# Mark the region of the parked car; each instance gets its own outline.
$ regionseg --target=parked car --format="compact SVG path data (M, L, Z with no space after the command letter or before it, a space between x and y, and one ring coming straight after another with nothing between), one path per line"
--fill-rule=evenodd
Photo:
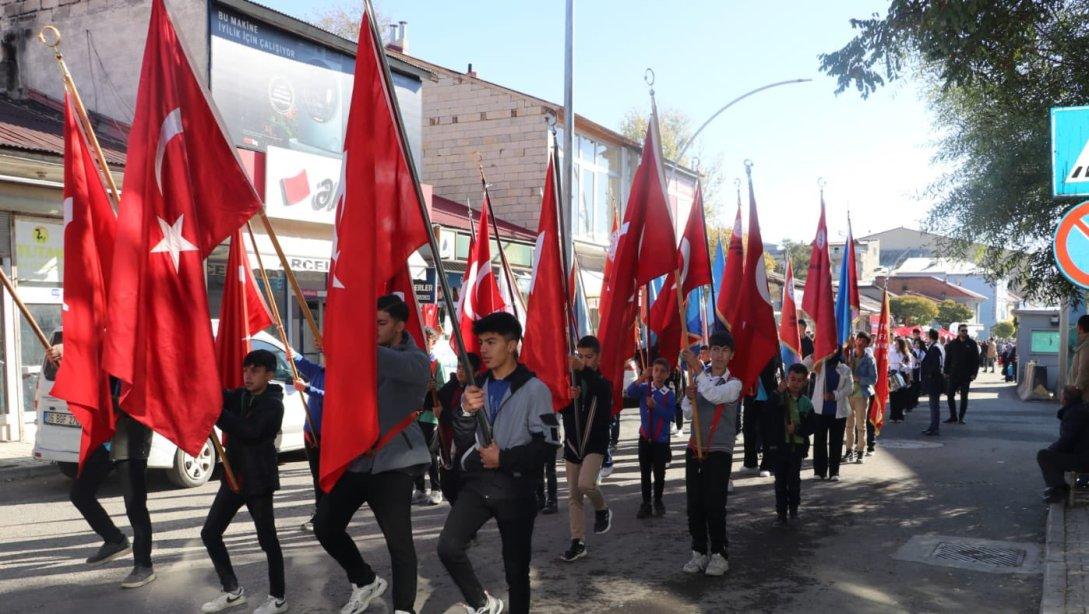
M66 402L50 395L58 368L43 357L43 363L36 387L34 403L36 415L37 431L33 453L35 458L54 461L65 476L74 477L77 469L81 432L79 423L69 411ZM190 456L156 432L153 437L147 468L165 470L169 481L181 487L195 487L206 483L210 478L218 460L210 438L204 445L197 457ZM283 346L279 340L264 332L255 335L251 342L252 349L265 349L273 352L277 358L276 382L283 386L285 412L281 431L276 442L280 453L303 449L303 427L305 419L305 395L296 391L292 385L291 369L287 363ZM52 335L52 345L62 343L62 332L58 330Z

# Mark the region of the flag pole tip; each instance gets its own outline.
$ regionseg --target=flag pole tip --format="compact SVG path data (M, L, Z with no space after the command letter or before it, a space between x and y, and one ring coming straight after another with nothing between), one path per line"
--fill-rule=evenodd
M645 71L644 76L644 80L649 87L653 88L655 81L655 73L652 68L648 67Z
M38 39L44 44L49 47L56 49L58 48L61 42L61 35L58 29L52 25L47 25L38 33Z

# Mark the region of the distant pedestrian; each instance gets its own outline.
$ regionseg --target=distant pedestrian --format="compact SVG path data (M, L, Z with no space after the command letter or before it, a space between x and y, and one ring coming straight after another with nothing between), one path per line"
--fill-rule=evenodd
M948 391L949 418L945 422L951 424L965 424L965 415L967 410L970 385L976 378L979 370L979 349L977 343L968 336L968 327L962 323L958 328L957 338L945 344L945 361L943 371L947 377ZM955 401L955 396L960 393L959 415Z
M851 363L853 382L853 387L850 397L851 414L846 420L846 451L844 462L863 463L867 445L867 428L870 400L874 392L874 386L877 380L876 364L870 347L871 337L867 332L859 332L856 337L851 355ZM852 447L855 451L852 458Z
M930 413L930 427L923 432L924 435L935 436L939 434L941 407L941 397L945 388L945 378L943 372L943 365L944 355L938 342L939 336L937 330L931 329L927 332L929 341L923 360L920 365L920 378L923 390L928 394Z
M668 361L660 357L653 364L649 372L645 373L640 381L633 382L626 391L626 397L639 400L640 416L639 445L638 451L641 481L642 502L636 517L642 520L652 515L652 489L653 493L653 515L662 516L665 512L663 497L666 467L671 459L670 436L670 425L677 396L667 383L671 369Z
M848 417L852 412L849 399L853 386L853 380L850 367L842 361L842 350L838 351L816 367L815 389L820 399L813 444L814 448L813 468L816 476L822 480L839 481L840 464L846 424Z
M802 364L795 364L788 368L787 376L773 395L773 402L769 404L768 411L775 418L767 422L769 427L765 433L768 439L768 451L775 474L775 506L779 525L785 525L789 519L797 519L801 498L801 485L800 476L802 459L808 454L809 436L815 417L812 402L804 394L808 381L808 369Z
M1061 395L1062 407L1058 412L1058 417L1061 421L1059 439L1046 448L1038 452L1037 459L1047 488L1044 499L1047 503L1063 502L1069 494L1070 486L1065 480L1064 473L1068 471L1082 471L1089 468L1089 408L1081 399L1081 391L1071 386L1066 386Z
M889 398L891 412L891 422L900 423L904 421L905 413L911 396L912 356L908 351L907 342L901 338L897 338L889 350L889 372L888 377L890 393Z

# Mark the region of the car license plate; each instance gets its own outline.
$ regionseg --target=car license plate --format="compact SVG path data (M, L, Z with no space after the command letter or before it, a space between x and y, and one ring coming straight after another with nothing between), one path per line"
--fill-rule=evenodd
M77 427L81 427L78 421L71 413L62 413L45 411L44 413L44 421L46 424L62 426Z

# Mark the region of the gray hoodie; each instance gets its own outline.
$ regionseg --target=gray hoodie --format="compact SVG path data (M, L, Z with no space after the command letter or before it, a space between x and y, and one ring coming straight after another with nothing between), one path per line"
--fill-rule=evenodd
M387 347L378 346L378 400L380 433L384 435L420 409L428 389L430 378L429 359L426 353L417 347L410 335L404 333L400 344ZM375 453L367 453L358 457L350 464L348 471L360 473L374 473L410 469L415 472L430 463L430 454L419 425L414 419L409 425Z
M743 382L731 376L727 369L721 376L712 375L710 366L696 377L697 392L695 405L698 413L699 427L703 452L721 452L732 453L736 436L736 428L739 400ZM681 403L685 417L691 419L693 408L691 402L686 395ZM695 450L695 434L689 440L689 448ZM720 405L722 410L717 423L714 419Z

